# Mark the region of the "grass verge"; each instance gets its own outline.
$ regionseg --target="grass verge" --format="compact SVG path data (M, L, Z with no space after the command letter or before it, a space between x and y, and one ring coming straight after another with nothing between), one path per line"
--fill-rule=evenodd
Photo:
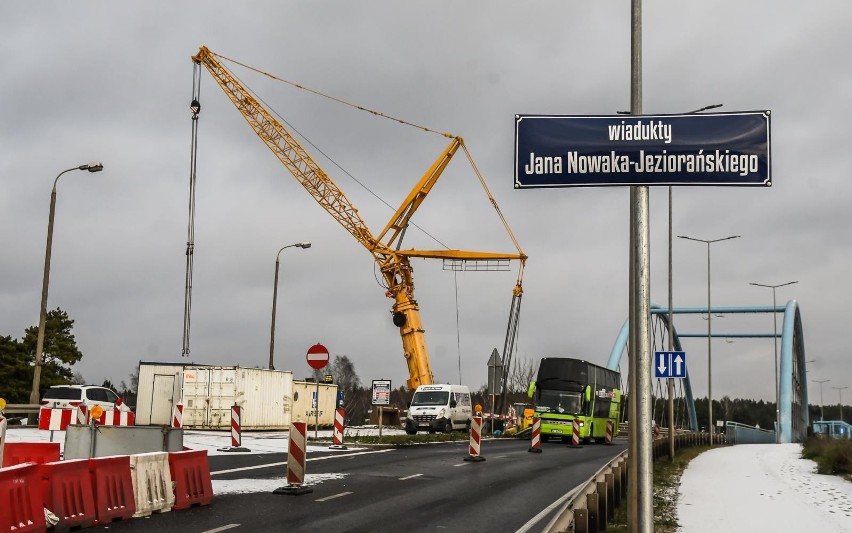
M817 472L821 474L838 475L852 482L852 441L828 438L810 437L803 443L802 458L814 460L817 464Z
M698 455L710 449L707 445L682 449L677 451L673 462L665 458L654 462L654 492L653 497L654 519L654 531L658 533L675 533L678 527L677 516L677 507L679 492L680 479L689 462ZM616 510L613 519L607 526L607 532L627 533L627 523L628 501L624 500Z

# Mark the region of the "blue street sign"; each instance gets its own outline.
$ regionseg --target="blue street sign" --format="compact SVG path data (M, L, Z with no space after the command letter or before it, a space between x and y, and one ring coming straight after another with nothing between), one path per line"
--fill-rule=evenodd
M770 111L665 115L566 116L562 115L515 115L515 153L514 188L639 185L672 185L771 186Z
M659 351L655 353L654 364L655 376L659 378L686 378L686 355L684 351L671 351L669 352Z

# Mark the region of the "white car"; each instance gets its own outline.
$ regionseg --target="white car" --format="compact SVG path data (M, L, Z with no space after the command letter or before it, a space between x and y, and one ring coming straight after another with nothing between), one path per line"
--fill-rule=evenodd
M111 411L116 410L129 413L131 410L114 391L108 388L98 386L78 385L57 385L47 389L40 403L43 408L75 409L80 405L86 405L89 410L96 405L100 406L104 411Z

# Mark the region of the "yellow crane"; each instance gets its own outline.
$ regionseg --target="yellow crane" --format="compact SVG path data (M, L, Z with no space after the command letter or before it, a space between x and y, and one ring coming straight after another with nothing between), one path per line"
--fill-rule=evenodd
M519 260L521 265L513 294L513 304L522 294L522 274L526 258L481 176L476 172L516 249L517 253L499 253L453 250L400 250L401 238L411 218L433 187L453 156L460 148L464 150L472 166L476 169L461 137L451 137L451 142L416 184L378 236L374 236L344 193L294 137L219 60L220 56L202 46L192 59L195 65L202 65L212 76L258 136L316 201L372 254L379 267L387 288L386 295L394 300L392 308L393 323L399 328L409 375L407 386L412 390L422 384L432 384L433 377L418 305L414 297L414 286L410 258L437 258L456 261L498 261Z

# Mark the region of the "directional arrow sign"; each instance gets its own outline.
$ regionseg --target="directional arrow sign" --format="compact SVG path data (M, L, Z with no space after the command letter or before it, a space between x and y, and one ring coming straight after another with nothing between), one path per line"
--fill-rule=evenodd
M684 351L675 351L667 352L659 351L655 353L655 362L654 364L655 376L659 378L686 378L686 355Z

